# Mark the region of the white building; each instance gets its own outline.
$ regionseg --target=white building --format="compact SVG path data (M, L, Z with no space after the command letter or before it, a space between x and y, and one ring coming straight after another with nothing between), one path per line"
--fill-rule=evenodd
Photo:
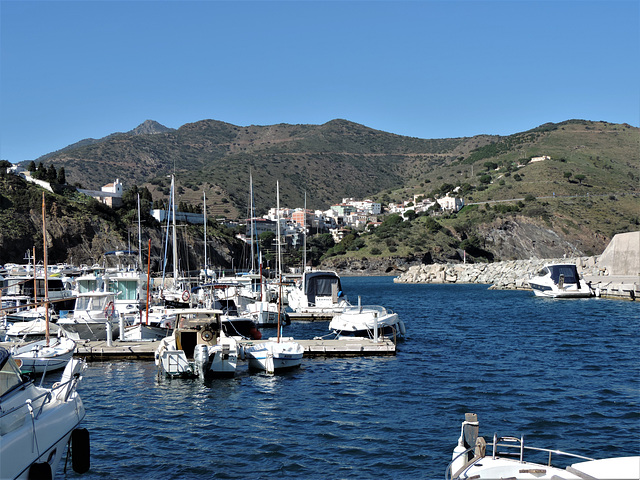
M448 193L445 197L436 200L439 205L441 206L442 210L447 211L452 211L456 212L460 210L464 206L464 202L462 198L456 197L450 197Z

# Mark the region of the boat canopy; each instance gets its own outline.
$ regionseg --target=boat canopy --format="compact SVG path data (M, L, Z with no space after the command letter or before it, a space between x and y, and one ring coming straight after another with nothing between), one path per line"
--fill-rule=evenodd
M579 282L579 275L577 271L577 266L570 264L563 264L561 265L549 265L548 268L550 271L552 280L557 284L561 275L564 275L564 284L574 284Z
M338 297L342 295L342 289L339 276L332 272L313 272L307 274L305 286L306 291L305 292L309 301L314 302L316 296L332 296L332 285L337 284Z

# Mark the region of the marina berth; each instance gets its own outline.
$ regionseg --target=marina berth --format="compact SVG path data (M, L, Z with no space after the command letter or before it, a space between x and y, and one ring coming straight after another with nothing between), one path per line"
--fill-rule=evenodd
M89 470L89 436L86 429L78 428L85 416L85 410L81 399L76 390L78 384L81 379L85 364L82 360L74 359L68 361L60 381L49 388L37 387L33 381L22 375L11 353L0 346L0 479L54 479L62 458L70 441L73 450L72 467L78 473L84 473Z
M222 327L221 311L204 309L186 309L176 314L176 326L171 335L161 340L155 352L155 363L158 368L158 373L171 377L229 377L235 374L238 358L238 347L236 339L225 334Z

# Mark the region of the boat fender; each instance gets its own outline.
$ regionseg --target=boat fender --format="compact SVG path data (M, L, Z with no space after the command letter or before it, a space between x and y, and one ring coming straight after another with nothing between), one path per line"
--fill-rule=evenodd
M243 345L241 348L240 346L238 350L239 356L239 358L243 361L244 361L246 357L245 354L245 348Z
M406 328L404 323L401 319L400 321L399 319L398 324L400 332L403 336L406 335Z
M190 299L190 292L188 290L184 290L182 294L182 299L185 303L186 302Z
M75 472L80 474L85 473L90 469L90 442L88 429L82 428L77 428L72 431L71 440L72 463L72 467Z
M28 473L28 480L50 480L53 478L50 464L46 462L39 463L35 463L30 466Z

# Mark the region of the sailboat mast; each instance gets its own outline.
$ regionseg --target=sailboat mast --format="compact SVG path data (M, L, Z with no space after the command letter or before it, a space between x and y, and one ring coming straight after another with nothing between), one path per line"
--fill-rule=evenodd
M306 190L305 193L304 205L303 228L303 266L302 270L303 276L306 269L307 260L306 257L307 252L306 245L306 231L307 233L306 224L306 219L307 203Z
M207 271L207 225L206 202L206 192L203 191L203 209L204 231L204 267L205 279L208 278Z
M139 192L137 196L138 206L138 244L139 258L139 267L141 271L142 269L142 263L141 242L141 218L140 199L140 195Z
M42 205L43 227L43 241L44 253L43 257L44 261L44 279L45 301L45 327L46 345L49 346L50 335L49 322L49 308L48 285L47 260L47 249L46 226L46 219L45 196L44 191L42 194ZM36 277L35 264L34 266L34 278Z
M253 196L252 175L250 171L250 211L249 213L250 217L249 221L250 221L251 248L251 270L252 274L255 270L254 259L255 252L254 251L254 200Z
M172 221L173 231L172 235L173 247L173 268L174 284L174 288L177 289L178 270L177 261L178 257L177 250L177 242L176 223L175 190L175 184L174 177L172 174L172 182L171 186L173 203L172 201Z
M277 181L277 249L277 255L278 277L279 290L278 297L278 309L277 316L278 314L277 325L277 338L278 344L280 341L280 332L281 328L280 323L281 308L282 296L282 275L281 242L280 219L279 187L279 181Z
M150 268L151 246L151 239L149 239L148 242L148 253L147 276L147 281L146 304L146 325L149 325L149 308L150 286Z

